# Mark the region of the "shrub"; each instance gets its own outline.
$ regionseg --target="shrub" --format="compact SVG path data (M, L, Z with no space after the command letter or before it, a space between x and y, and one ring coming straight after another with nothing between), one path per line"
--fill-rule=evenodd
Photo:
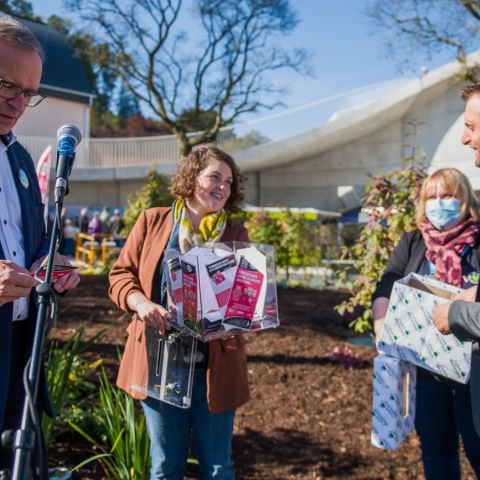
M249 233L250 242L273 245L275 252L275 265L285 269L287 283L289 279L289 272L291 267L305 267L319 264L320 256L320 245L318 239L318 223L316 219L316 215L293 212L288 208L279 212L269 212L263 211L247 214L247 221L245 225Z
M129 196L126 210L124 216L125 228L121 231L125 235L129 233L138 218L145 209L161 206L169 206L173 201L173 197L169 190L169 181L166 177L152 170L148 175L146 184L141 190Z
M360 237L356 245L342 248L342 258L354 260L354 267L358 272L357 280L347 283L348 269L342 269L339 275L340 281L350 286L351 290L351 297L336 307L337 311L342 314L346 312L352 313L356 307L363 307L362 313L352 321L351 325L356 331L363 332L371 328L372 315L371 310L372 296L390 255L403 233L415 229L415 208L420 186L426 174L421 164L421 157L412 156L405 159L406 165L401 169L382 176L375 176L366 187L362 204L369 217L368 223L361 229Z
M42 426L47 447L55 439L55 435L60 431L65 430L68 422L74 419L78 422L84 422L86 418L88 409L83 408L89 397L95 391L95 387L88 378L102 361L88 363L80 357L81 353L95 342L103 332L95 336L86 343L82 344L83 326L70 339L61 346L57 340L49 340L46 352L46 374L50 398L55 418L53 419L43 415Z
M70 422L71 427L94 446L101 453L94 455L75 467L72 471L78 470L87 463L99 460L108 478L119 480L149 480L149 440L146 427L145 416L137 414L135 407L135 400L124 392L116 388L109 380L106 371L102 368L100 376L100 385L98 402L96 406L98 422L97 428L101 440L97 440L94 435L87 432L74 422Z

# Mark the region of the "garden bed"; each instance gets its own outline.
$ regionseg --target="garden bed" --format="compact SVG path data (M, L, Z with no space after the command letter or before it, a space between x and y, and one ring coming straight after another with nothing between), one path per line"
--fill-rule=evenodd
M370 446L371 365L375 353L371 348L354 345L347 340L354 334L348 328L348 319L343 319L333 311L333 306L345 298L345 293L334 290L314 290L297 288L278 291L282 326L275 330L251 335L248 344L249 366L252 400L237 411L233 449L239 480L335 479L401 479L423 479L418 441L414 434L395 452L389 453ZM85 276L77 289L61 300L59 322L52 335L61 340L68 338L84 323L87 337L107 328L104 335L88 352L89 359L103 358L113 376L117 363L117 349L123 345L129 316L120 313L107 298L106 276ZM76 434L72 432L60 436L50 449L50 463L73 466L93 454L91 447ZM105 478L99 464L91 464L73 475L73 479L98 480ZM474 478L462 452L463 479ZM188 478L200 478L193 466Z

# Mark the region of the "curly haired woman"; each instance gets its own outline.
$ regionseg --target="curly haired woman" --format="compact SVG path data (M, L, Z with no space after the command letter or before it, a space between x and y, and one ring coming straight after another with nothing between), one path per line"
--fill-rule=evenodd
M122 251L110 274L110 298L122 309L133 313L133 319L128 329L129 335L116 384L141 402L146 418L151 447L151 480L180 480L184 478L191 435L198 458L203 479L230 480L235 478L231 447L235 409L249 400L244 339L239 335L199 345L204 357L196 363L191 407L187 409L177 408L131 388L132 385L147 385L148 369L144 344L146 324L165 332L170 313L166 310L163 289L165 275L162 266L162 255L167 248L175 248L184 253L193 246L212 241L249 241L244 226L229 219L229 213L237 210L243 198L241 177L235 162L228 154L213 146L199 145L181 163L171 185L171 191L177 198L172 207L148 209L141 215L130 234Z

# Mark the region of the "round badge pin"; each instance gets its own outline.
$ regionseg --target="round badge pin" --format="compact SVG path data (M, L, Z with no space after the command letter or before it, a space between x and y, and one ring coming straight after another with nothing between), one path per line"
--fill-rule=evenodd
M29 180L27 175L23 169L18 170L18 174L20 182L25 189L28 189L29 187Z

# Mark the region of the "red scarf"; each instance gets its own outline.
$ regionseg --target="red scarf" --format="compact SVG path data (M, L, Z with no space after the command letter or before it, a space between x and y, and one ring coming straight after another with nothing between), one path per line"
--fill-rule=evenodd
M480 223L469 218L449 229L443 230L438 230L432 226L430 222L426 219L421 224L420 229L427 248L426 257L428 261L436 266L435 274L436 278L446 283L461 287L462 285L462 260L461 255L466 245L473 247L477 242L478 235L480 231Z

